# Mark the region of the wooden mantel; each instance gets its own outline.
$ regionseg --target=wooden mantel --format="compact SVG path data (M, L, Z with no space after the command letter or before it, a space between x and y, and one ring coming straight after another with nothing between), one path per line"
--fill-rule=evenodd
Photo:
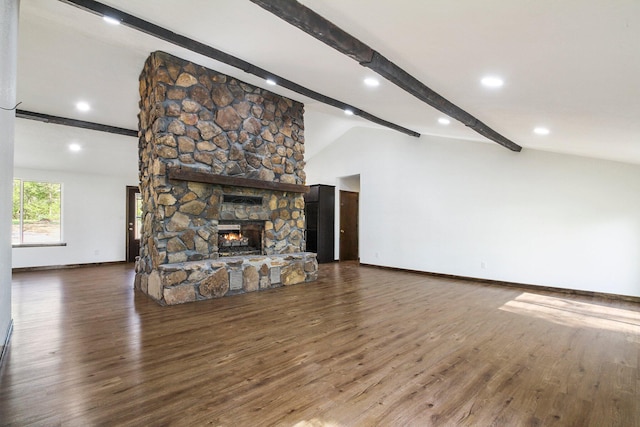
M182 167L174 167L168 166L168 173L169 179L176 180L231 186L278 191L298 193L309 193L309 187L305 185L265 181L240 177L225 176L190 168Z

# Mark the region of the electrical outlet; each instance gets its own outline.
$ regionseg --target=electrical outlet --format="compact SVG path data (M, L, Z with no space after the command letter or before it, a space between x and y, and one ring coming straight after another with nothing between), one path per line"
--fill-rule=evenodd
M481 261L480 264L481 269L486 269L486 263L485 261Z

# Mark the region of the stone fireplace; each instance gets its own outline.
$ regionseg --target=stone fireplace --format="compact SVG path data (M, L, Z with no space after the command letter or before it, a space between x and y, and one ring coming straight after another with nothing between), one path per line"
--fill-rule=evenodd
M140 78L140 188L143 200L143 221L140 256L137 261L135 287L162 304L175 304L315 280L317 273L316 254L305 252L304 183L304 129L302 104L162 52L154 52L147 60Z

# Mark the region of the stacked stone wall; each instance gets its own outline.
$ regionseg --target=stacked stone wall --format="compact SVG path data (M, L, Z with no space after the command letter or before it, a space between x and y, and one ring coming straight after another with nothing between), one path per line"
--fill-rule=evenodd
M299 193L224 186L169 179L169 169L177 168L233 177L288 184L305 184L303 105L265 90L162 52L154 52L148 59L140 76L139 155L140 186L143 200L143 221L140 256L136 266L138 289L147 289L150 275L164 265L218 259L218 224L220 220L264 220L264 255L271 255L299 253L305 250L304 232L305 224L303 195ZM224 195L245 195L262 197L262 204L246 205L224 202Z

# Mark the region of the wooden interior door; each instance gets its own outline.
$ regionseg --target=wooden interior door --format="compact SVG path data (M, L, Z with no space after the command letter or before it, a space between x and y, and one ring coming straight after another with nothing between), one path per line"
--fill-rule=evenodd
M353 260L359 260L358 238L359 234L358 214L359 208L359 193L347 191L340 191L340 253L339 257L340 261Z
M127 191L126 214L127 220L126 243L126 262L134 262L140 251L141 217L141 204L142 202L140 193L138 187L127 186Z

